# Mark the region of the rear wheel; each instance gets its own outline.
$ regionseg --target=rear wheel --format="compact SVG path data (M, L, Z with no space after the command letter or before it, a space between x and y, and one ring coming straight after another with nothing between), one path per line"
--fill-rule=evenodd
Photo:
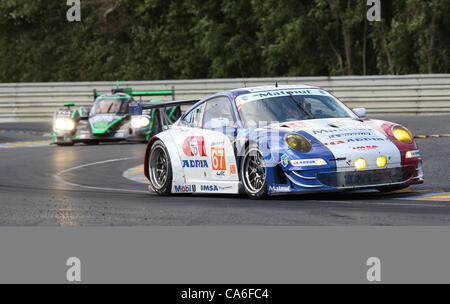
M171 193L172 181L172 169L169 154L165 146L162 141L158 140L153 144L150 151L148 163L149 167L149 173L151 186L158 195L168 195Z
M264 159L262 154L260 150L257 145L251 144L246 150L243 157L241 161L240 175L243 187L244 192L250 197L256 199L262 199L267 197L267 174Z

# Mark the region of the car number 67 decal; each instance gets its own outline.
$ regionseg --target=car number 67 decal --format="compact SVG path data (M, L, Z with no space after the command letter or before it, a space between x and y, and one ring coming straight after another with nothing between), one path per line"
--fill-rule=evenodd
M225 155L225 149L223 148L211 148L212 166L213 170L220 171L224 171L226 170Z

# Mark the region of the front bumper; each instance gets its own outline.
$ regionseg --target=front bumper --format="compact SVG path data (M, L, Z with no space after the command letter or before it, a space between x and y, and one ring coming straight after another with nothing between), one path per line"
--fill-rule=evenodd
M423 183L423 174L421 160L414 165L408 165L399 167L382 169L354 171L336 171L332 169L320 170L288 171L283 172L286 177L286 184L272 184L269 187L269 194L275 194L298 193L303 192L307 193L326 192L351 190L376 188L390 186L396 186L418 184Z

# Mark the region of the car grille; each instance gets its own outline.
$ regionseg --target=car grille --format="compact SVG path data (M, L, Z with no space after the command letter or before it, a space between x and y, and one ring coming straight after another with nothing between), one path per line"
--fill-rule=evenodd
M394 168L384 169L362 171L342 172L318 173L318 180L322 183L328 186L340 188L345 187L372 186L404 182L411 178L415 172L415 168L411 166Z

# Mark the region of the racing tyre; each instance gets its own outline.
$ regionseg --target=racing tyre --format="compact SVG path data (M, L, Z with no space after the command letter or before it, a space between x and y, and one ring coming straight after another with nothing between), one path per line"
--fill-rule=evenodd
M390 192L405 189L409 187L409 185L401 185L397 186L389 186L376 188L376 190L380 191L381 192Z
M75 144L73 143L57 143L56 142L57 146L61 147L68 146L72 146Z
M172 169L170 157L168 152L165 146L161 140L157 140L152 146L149 155L148 166L151 186L158 195L168 195L171 193L172 181Z
M263 199L267 197L267 173L265 165L264 158L260 149L255 144L251 144L246 150L241 160L240 177L242 182L242 186L244 191L250 198L257 199Z

